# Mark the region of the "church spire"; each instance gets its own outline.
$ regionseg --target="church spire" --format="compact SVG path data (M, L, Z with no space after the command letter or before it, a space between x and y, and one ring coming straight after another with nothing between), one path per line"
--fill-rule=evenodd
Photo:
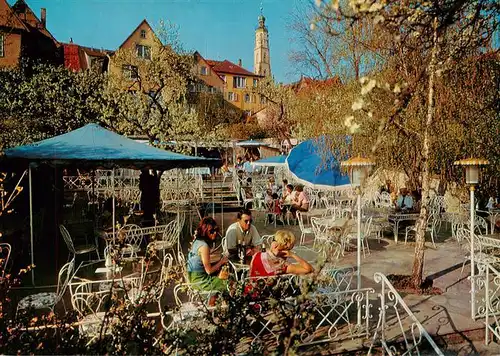
M265 24L265 18L263 12L262 2L261 1L260 14L258 20L258 25L255 31L255 37L254 60L254 73L259 75L266 76L271 76L270 60L269 41L269 37L268 30Z

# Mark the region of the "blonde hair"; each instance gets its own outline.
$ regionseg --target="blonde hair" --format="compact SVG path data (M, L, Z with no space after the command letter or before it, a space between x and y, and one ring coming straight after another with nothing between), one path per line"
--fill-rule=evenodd
M291 231L287 230L279 230L275 233L274 237L274 241L275 241L277 245L277 248L284 250L288 250L292 249L295 243L296 238L294 234Z

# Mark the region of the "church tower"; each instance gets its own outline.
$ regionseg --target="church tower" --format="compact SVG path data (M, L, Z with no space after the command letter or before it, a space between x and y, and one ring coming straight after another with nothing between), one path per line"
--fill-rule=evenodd
M254 60L254 73L259 75L266 76L270 76L271 74L270 58L269 43L269 36L267 27L265 25L265 18L262 13L262 6L261 8L261 13L258 19L259 24L255 31L255 37Z

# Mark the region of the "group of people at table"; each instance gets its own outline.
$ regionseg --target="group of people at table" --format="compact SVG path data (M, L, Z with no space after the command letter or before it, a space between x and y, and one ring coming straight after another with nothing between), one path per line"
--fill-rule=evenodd
M286 180L283 180L283 186L279 188L276 186L273 178L271 178L266 189L264 199L264 203L267 211L279 215L285 216L289 211L294 219L297 211L306 212L309 210L310 200L302 185L296 185L295 187Z
M227 254L223 254L219 261L211 264L211 253L218 234L217 222L211 217L203 217L198 226L192 244L188 253L187 268L189 282L195 284L197 288L207 291L223 291L227 289L227 277L219 273L228 263L230 259L235 261L241 257L237 254L242 248L244 255L250 259L249 272L250 278L275 276L283 274L294 274L298 275L311 273L314 269L307 261L292 252L296 239L293 233L287 230L278 230L269 246L264 245L256 228L252 223L252 216L250 210L244 209L237 213L237 221L228 227L226 234Z
M237 215L237 221L228 227L225 235L227 251L216 263L212 263L211 255L216 240L219 235L217 221L211 217L206 217L201 220L196 230L187 258L187 269L189 281L196 284L199 289L210 291L222 291L227 289L227 278L220 278L219 273L230 260L237 261L242 259L240 253L243 248L244 256L250 259L249 272L249 277L269 277L284 274L294 274L298 275L311 273L314 269L308 262L292 251L297 237L289 230L280 230L276 232L269 247L264 244L257 229L252 223L252 212L247 209L241 209ZM309 200L301 186L294 187L285 181L285 186L280 203L290 204L292 211L307 211L309 207ZM396 208L401 211L411 211L414 207L414 201L406 188L402 188L395 202ZM270 198L266 197L268 203L277 198L277 193L270 187L267 191Z

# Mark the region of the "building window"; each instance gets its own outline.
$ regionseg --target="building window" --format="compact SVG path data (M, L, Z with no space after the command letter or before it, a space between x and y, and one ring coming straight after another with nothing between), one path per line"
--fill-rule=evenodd
M151 49L149 46L141 45L136 45L137 56L140 58L151 60Z
M260 97L260 102L261 104L265 104L266 102L266 98L263 96Z
M126 79L133 80L138 79L138 69L136 66L128 65L123 65L122 68L123 77Z
M201 70L200 68L201 75L207 75L208 73L207 67L205 66L201 66Z
M250 101L250 96L249 94L245 94L244 97L244 99L245 103L249 103Z
M258 83L258 79L253 79L253 87L257 87Z
M140 33L140 37L144 39L146 38L146 30L141 30Z
M233 79L233 87L236 88L245 88L246 86L246 78L242 77L235 76Z
M251 97L251 102L254 103L256 103L255 95L253 93Z
M228 101L234 101L236 100L236 96L235 93L231 92L228 92Z
M4 35L0 34L0 57L4 57L5 53L4 52Z

